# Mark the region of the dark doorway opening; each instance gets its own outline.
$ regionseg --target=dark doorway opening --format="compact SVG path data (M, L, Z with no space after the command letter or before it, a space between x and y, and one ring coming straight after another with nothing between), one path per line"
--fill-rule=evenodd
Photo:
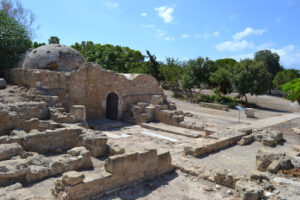
M116 93L112 92L108 94L106 100L106 118L112 120L117 120L118 118L118 97Z

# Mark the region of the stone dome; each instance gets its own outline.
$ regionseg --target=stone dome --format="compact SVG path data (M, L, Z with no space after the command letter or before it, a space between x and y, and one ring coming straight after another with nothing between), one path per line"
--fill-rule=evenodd
M45 69L59 71L71 71L79 68L81 64L83 64L85 61L84 57L77 51L70 47L64 45L56 44L52 44L48 45L44 45L33 50L27 55L23 63L23 69Z

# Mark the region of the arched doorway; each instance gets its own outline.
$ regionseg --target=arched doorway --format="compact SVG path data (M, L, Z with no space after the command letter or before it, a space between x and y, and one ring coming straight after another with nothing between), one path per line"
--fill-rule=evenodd
M114 92L112 92L108 94L106 100L106 118L112 120L117 120L118 118L118 97L116 93Z

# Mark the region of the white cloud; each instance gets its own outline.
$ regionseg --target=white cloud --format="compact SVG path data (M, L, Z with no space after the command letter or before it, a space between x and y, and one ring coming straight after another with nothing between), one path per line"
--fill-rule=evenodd
M291 67L295 68L300 69L300 49L293 45L287 45L289 46L285 46L279 49L270 49L273 51L277 53L280 57L281 62L284 66Z
M119 7L119 3L113 2L107 1L109 2L106 2L103 4L110 8L118 8Z
M240 40L246 37L246 36L253 35L262 35L265 31L265 29L256 29L256 30L250 27L247 27L244 31L236 33L233 37L234 40Z
M219 36L219 32L217 31L216 31L212 33L214 34L213 35L217 37Z
M141 26L144 28L152 29L156 27L155 26L154 24L142 24Z
M188 34L185 34L181 35L181 38L189 38L191 36Z
M147 15L148 14L144 12L140 14L142 15L140 16L146 17Z
M253 43L251 42L245 41L247 40L243 40L241 41L226 41L222 43L220 43L216 45L216 49L220 51L233 51L231 52L239 51L247 49L253 49L255 47Z
M158 16L162 18L163 19L165 23L170 23L174 20L173 19L172 13L174 12L174 8L170 7L163 6L156 8L155 7L155 11L159 12L158 13Z
M173 37L164 37L165 40L170 41L174 41L176 39Z

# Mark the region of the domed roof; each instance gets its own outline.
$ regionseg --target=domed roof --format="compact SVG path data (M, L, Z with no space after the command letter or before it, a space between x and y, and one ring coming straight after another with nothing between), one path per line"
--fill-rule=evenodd
M83 56L77 51L70 47L58 44L52 44L48 45L44 45L33 50L27 55L24 61L23 65L23 69L46 69L58 71L71 71L79 68L81 64L85 62L85 60Z

